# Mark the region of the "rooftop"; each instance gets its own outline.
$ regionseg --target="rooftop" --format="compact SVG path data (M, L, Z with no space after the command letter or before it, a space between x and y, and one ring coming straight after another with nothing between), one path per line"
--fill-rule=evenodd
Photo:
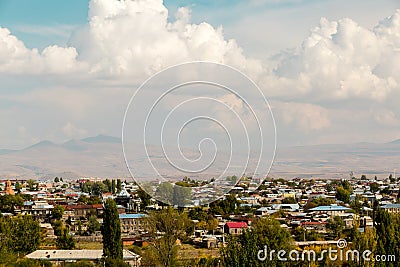
M25 256L31 259L58 261L57 260L63 261L74 260L100 260L103 256L103 250L37 250ZM123 260L132 260L136 259L140 256L132 252L127 250L123 250Z

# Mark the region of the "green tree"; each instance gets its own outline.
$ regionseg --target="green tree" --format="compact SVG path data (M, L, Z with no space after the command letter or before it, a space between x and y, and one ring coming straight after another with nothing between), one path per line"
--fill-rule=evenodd
M123 255L120 223L118 211L116 203L113 199L107 199L104 205L103 220L102 228L101 229L103 237L103 253L105 258L116 259L122 259Z
M19 195L9 195L8 194L0 196L0 211L4 213L13 213L15 209L15 207L21 207L23 204L23 198Z
M15 189L17 193L20 193L22 188L22 185L17 181L15 184Z
M55 206L52 212L52 215L54 219L59 220L61 219L64 213L65 209L63 206L59 205Z
M88 224L87 228L89 233L92 234L101 229L101 225L98 221L96 216L92 215L89 217Z
M260 261L257 256L260 249L262 249L266 246L269 251L275 250L276 251L282 250L289 251L294 248L293 244L293 240L289 232L282 228L277 220L269 217L259 219L252 224L252 229L245 231L239 238L229 237L228 239L227 246L220 251L224 266L241 266L245 267L272 266L291 266L288 263L280 261L275 257L271 259L267 255L265 261Z
M167 204L172 204L174 199L174 189L173 185L169 182L162 182L157 188L155 194L158 200Z
M27 180L27 184L30 191L34 191L35 189L35 187L36 181L32 179L28 179L30 180Z
M54 183L56 183L60 182L60 179L57 177L54 178Z
M70 250L75 248L75 241L73 237L69 234L68 229L64 227L61 231L61 235L57 237L56 244L57 248L60 249Z
M160 211L154 211L149 214L145 221L147 226L148 231L152 239L150 250L151 254L159 265L167 267L168 266L177 266L177 260L178 246L176 242L178 239L183 240L187 239L187 237L193 230L193 224L188 217L186 213L181 213L169 207ZM162 235L158 234L162 232Z
M370 191L373 193L375 193L379 191L379 185L375 182L373 183L371 183L370 186Z
M112 184L110 180L108 179L104 180L103 182L106 187L106 191L108 192L112 192Z
M346 203L349 203L350 201L350 192L343 187L342 186L338 186L336 190L336 195L335 195L337 199Z
M107 187L104 183L100 182L96 182L93 184L92 191L92 195L97 196L101 196L103 192L106 192L107 191Z
M400 245L399 240L400 240L398 235L395 234L399 234L399 229L400 227L399 220L394 220L395 217L384 210L378 207L376 210L375 220L376 226L376 234L377 240L376 251L375 255L395 255L398 257L400 256L399 245ZM387 267L398 266L394 263L383 263L377 262L376 266L389 266Z
M151 204L151 196L145 192L142 188L140 188L137 190L137 194L138 196L141 200L141 205L142 209L143 209Z
M111 190L112 194L115 194L116 192L116 183L114 178L111 183Z
M329 219L327 224L326 227L331 233L335 238L340 238L342 232L344 228L344 222L340 216L335 216L333 219Z
M173 188L173 204L174 206L183 207L188 204L190 203L191 192L191 188L177 185L174 185Z
M122 183L121 179L117 179L116 190L117 188L117 193L119 193L122 189Z
M38 249L40 242L40 227L38 222L34 220L30 215L26 215L24 216L18 216L11 218L0 218L0 251L7 251L26 254Z

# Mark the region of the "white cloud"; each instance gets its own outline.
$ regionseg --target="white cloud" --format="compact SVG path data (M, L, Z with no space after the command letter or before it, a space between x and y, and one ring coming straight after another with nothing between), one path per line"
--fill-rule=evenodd
M191 11L187 8L180 8L173 19L169 18L168 11L160 0L123 1L91 0L88 24L74 33L70 40L69 47L47 46L41 53L36 49L29 49L7 29L0 27L0 74L9 80L15 78L10 84L15 88L32 86L28 90L6 97L20 104L17 110L22 121L17 123L30 129L48 124L47 128L64 129L58 133L72 136L93 133L110 125L115 128L122 119L124 104L128 101L130 89L160 69L179 63L194 60L208 60L227 64L238 68L255 79L264 92L277 103L275 109L280 119L277 123L296 131L299 135L318 132L326 134L320 140L334 139L337 132L341 132L350 125L359 123L365 126L371 119L369 107L374 105L374 110L385 110L375 115L373 122L384 128L394 124L400 116L400 111L396 102L400 93L400 9L394 15L381 21L373 28L369 29L350 19L330 20L322 18L318 24L295 50L287 50L279 55L276 66L264 66L260 60L249 58L235 40L227 38L222 27L214 27L206 22L195 24L191 22ZM368 117L348 117L344 126L334 114L345 109L345 115L352 114L353 106ZM257 31L259 39L267 39L263 27L256 23L253 29L246 26L246 31ZM222 99L239 111L242 103L228 96ZM36 119L31 125L26 124L27 116ZM75 127L86 122L85 130ZM354 136L369 135L367 130ZM285 23L284 17L274 23ZM38 109L37 116L30 112ZM1 89L8 89L8 85L2 85ZM26 79L34 80L33 86Z
M287 124L292 125L302 132L309 133L309 132L321 130L329 127L331 124L329 117L329 111L323 107L306 103L295 103L275 103L275 109L278 114L277 114L282 121Z
M69 122L62 128L62 132L69 138L83 137L87 135L87 130L78 128L73 124L70 122Z
M400 78L392 70L400 68L400 61L394 61L390 59L399 57L399 50L398 37L399 27L396 22L400 17L400 9L393 16L379 23L372 31L360 26L350 19L344 19L337 21L332 21L322 18L319 26L315 28L294 54L286 54L275 70L276 75L266 80L271 81L279 88L285 88L276 94L299 94L306 95L309 100L316 99L348 99L352 98L367 99L378 101L383 101L395 90L399 89Z

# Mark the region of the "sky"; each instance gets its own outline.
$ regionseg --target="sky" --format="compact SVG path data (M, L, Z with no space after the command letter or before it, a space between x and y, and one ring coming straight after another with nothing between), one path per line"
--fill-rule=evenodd
M101 0L0 0L0 126L0 149L20 149L42 140L60 142L101 134L120 136L124 112L136 88L155 73L173 65L191 61L209 61L229 65L248 75L259 87L268 100L276 121L278 146L364 142L386 142L400 138L400 77L400 6L397 1L353 0L277 0L221 1ZM217 96L221 102L231 106L240 114L242 106L237 98L226 95ZM230 121L225 113L215 111L222 121ZM255 104L254 109L268 111L265 106ZM258 95L248 94L249 99L257 99ZM201 125L212 132L213 126ZM153 93L149 89L147 98ZM175 102L181 98L176 94Z

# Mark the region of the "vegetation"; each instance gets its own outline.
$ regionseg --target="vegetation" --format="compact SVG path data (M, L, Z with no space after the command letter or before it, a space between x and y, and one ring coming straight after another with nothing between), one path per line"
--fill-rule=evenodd
M101 229L103 237L103 253L105 258L108 259L118 260L123 258L123 253L121 236L121 232L119 216L117 206L113 199L107 199L104 205L103 224Z
M149 262L156 263L156 266L176 266L177 262L178 248L177 240L187 240L187 236L191 234L193 230L193 224L188 217L186 213L181 213L170 207L167 208L161 211L155 211L150 213L146 220L147 229L152 238L151 246L144 252L144 262Z
M0 254L7 253L18 253L27 254L39 248L40 242L40 227L37 221L33 220L31 216L25 215L27 216L18 216L10 218L9 217L5 218L0 217Z
M224 266L241 266L245 267L270 266L290 266L283 262L279 262L276 258L272 258L272 261L268 256L264 262L257 259L258 251L266 245L269 251L275 250L276 251L282 250L289 251L294 248L292 242L293 240L289 232L282 228L281 227L278 221L270 217L268 217L257 220L254 224L252 229L244 232L237 238L233 237L229 237L228 242L226 247L221 249L221 256Z

